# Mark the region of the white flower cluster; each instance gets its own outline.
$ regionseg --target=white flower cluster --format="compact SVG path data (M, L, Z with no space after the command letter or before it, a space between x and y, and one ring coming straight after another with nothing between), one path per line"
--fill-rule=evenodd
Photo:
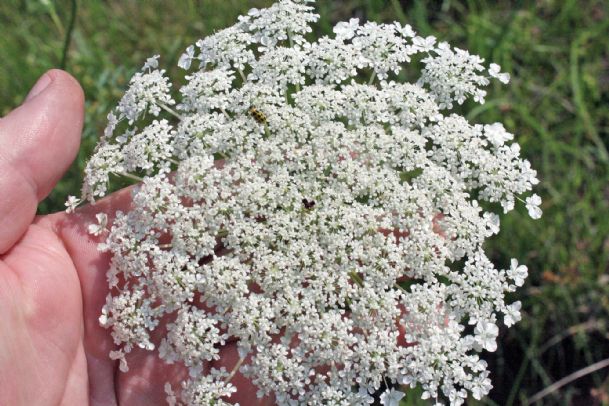
M422 386L425 397L460 405L469 394L479 400L491 389L489 374L478 353L497 349L498 320L509 326L520 320L520 303L507 304L505 295L523 284L528 270L514 259L509 270L497 270L483 252L484 239L499 232L498 208L508 212L537 182L536 174L502 124L476 125L448 109L470 97L482 103L489 79L510 80L495 63L487 70L482 59L430 37L418 37L410 26L361 23L356 19L335 25L334 35L310 42L306 39L317 16L307 0L282 0L266 10L252 10L235 25L198 42L183 54L178 65L187 71L185 84L175 94L156 57L149 59L109 118L110 124L87 168L82 198L92 200L106 194L110 175L142 180L133 191L132 210L117 215L108 232L105 215L89 231L108 236L100 248L114 254L108 277L111 290L99 321L110 329L117 347L110 355L128 369L130 351L136 347L155 351L168 363L181 363L191 375L180 387L165 387L169 404L230 404L237 370L259 387L258 396L273 395L279 405L368 405L383 385L388 389L379 397L384 405L397 405L402 397L399 385ZM211 367L228 341L238 342L240 358L233 371ZM396 78L416 58L424 66L417 83L401 83ZM526 197L526 207L533 218L541 216L539 196ZM70 210L80 201L73 198L67 204Z

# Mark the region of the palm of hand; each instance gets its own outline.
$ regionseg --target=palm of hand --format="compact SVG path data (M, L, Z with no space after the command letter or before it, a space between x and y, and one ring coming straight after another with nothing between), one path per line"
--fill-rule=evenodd
M187 373L178 366L167 366L153 354L143 350L134 351L129 358L129 372L121 373L116 362L109 359L108 354L114 347L109 331L99 326L98 317L108 291L105 275L110 259L96 250L97 241L85 232L87 225L93 223L97 211L111 213L129 208L129 191L123 190L98 203L95 207L86 207L71 216L61 213L34 218L37 203L47 195L75 156L79 144L83 113L83 95L79 85L72 77L60 71L51 71L44 76L31 92L25 104L0 121L0 188L5 196L0 196L0 405L146 405L165 404L164 383L170 381L176 388ZM238 374L234 382L240 391L230 401L255 404L255 387ZM215 367L223 366L230 370L238 358L235 346L227 346Z

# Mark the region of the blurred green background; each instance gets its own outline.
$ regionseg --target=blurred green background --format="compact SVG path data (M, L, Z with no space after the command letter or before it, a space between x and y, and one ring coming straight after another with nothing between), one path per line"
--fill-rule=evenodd
M354 0L333 1L319 0L317 6L322 17L318 29L320 33L329 33L334 22L352 17L378 21L399 20L412 25L421 35L433 35L502 65L514 78L508 87L491 87L487 103L482 106L470 105L463 110L470 120L481 123L501 122L516 135L525 155L539 171L541 182L537 192L544 198L544 217L537 222L529 219L522 207L503 219L502 234L488 243L488 250L497 265L507 267L511 256L528 265L531 273L527 285L512 298L523 302L523 321L510 330L502 330L499 351L484 356L490 362L494 387L488 399L470 404L507 405L529 404L544 387L549 393L534 405L609 405L609 368L600 368L609 356L609 48L609 0L540 0L534 1L446 0L442 1ZM78 194L83 167L105 125L107 114L119 99L131 75L153 54L160 54L163 67L175 66L182 49L199 38L233 23L238 15L253 7L267 6L271 1L223 0L143 1L129 0L1 0L0 5L0 114L4 115L19 104L40 75L50 68L63 66L79 80L87 94L86 118L81 151L74 165L49 198L40 205L40 214L62 209L67 194ZM409 393L402 405L423 405L416 390Z

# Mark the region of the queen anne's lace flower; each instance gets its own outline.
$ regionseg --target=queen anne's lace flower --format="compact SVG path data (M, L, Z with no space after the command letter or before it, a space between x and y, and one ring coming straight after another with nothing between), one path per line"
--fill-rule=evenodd
M159 70L155 68L158 66L157 58L150 58L145 64L141 72L136 73L131 80L129 89L125 94L120 101L112 120L110 119L111 124L115 124L116 120L126 119L131 125L144 114L149 113L157 117L163 107L172 106L175 103L170 94L170 85L169 80L165 75L165 70Z
M102 234L102 233L106 231L107 221L107 215L104 213L99 213L95 215L98 222L97 224L90 224L88 227L88 232L94 236L98 236Z
M318 15L313 13L313 8L306 4L314 2L314 0L291 0L289 1L279 1L267 9L260 10L256 9L251 9L247 16L240 17L240 22L244 25L246 30L251 33L253 40L261 45L262 48L273 48L279 43L288 41L291 43L301 44L305 43L304 35L312 31L310 24L318 19Z
M396 389L392 389L390 390L385 392L381 395L380 400L383 405L384 406L399 406L400 402L400 400L404 397L405 393L395 390Z
M538 219L542 216L542 211L539 207L541 204L541 198L536 194L526 198L526 207L530 216L534 219Z
M505 295L524 283L528 270L514 259L509 270L496 269L482 250L486 238L499 232L499 204L507 212L522 200L533 218L541 216L539 196L520 198L537 183L536 173L520 155L520 147L500 123L478 126L448 109L470 98L482 103L491 77L506 83L510 78L493 63L487 70L481 58L430 37L418 37L409 25L365 23L355 19L335 25L333 36L310 43L306 39L317 16L307 0L282 0L266 10L252 10L236 24L189 46L179 60L187 81L176 93L154 56L131 80L129 90L108 118L108 127L86 170L82 197L91 201L105 194L113 175L142 180L133 190L132 210L117 214L108 233L105 214L89 230L108 237L99 248L114 254L107 276L110 289L99 323L111 329L116 348L110 354L125 372L129 366L129 354L135 347L157 351L162 360L188 368L189 378L177 387L165 386L169 405L231 404L232 379L238 369L258 387L258 396L273 395L279 405L371 404L382 385L388 389L379 398L384 405L397 405L408 386L420 385L424 397L461 405L469 395L480 400L491 388L487 366L477 352L497 349L498 319L508 326L520 320L520 302L507 305ZM230 371L210 367L228 341L237 341L240 359ZM417 83L399 83L397 76L417 53L424 67ZM70 197L67 207L71 211L81 200Z

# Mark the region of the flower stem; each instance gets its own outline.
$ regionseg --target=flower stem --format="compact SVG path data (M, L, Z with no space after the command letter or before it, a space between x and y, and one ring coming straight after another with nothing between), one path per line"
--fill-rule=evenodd
M361 287L363 287L363 280L355 271L351 271L349 274L350 278Z
M245 358L240 358L237 362L224 382L225 384L231 381L245 360Z
M372 85L374 82L376 78L376 71L373 71L373 72L368 83L370 85Z
M178 113L174 110L168 106L162 103L158 103L158 106L180 120L181 122L183 119L183 117Z
M221 112L229 119L231 119L231 116L228 114L224 108L220 108Z
M242 79L244 83L247 82L247 78L242 70L243 69L238 68L237 70Z
M126 177L133 180L140 182L143 182L144 179L138 176L130 174L131 173L121 172L117 172L119 173L115 173L116 175Z
M399 288L401 290L406 293L409 293L408 290L403 287L398 283L395 283L395 287Z

